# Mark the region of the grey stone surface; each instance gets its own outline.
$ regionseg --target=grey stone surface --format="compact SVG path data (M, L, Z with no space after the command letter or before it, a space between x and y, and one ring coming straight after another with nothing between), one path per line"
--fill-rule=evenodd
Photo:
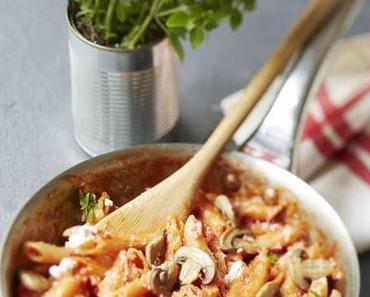
M74 142L70 104L69 64L67 46L67 33L65 21L65 1L36 0L1 0L0 5L0 187L1 192L0 209L0 236L4 234L4 229L29 197L39 188L54 176L73 165L89 157ZM221 117L218 104L221 99L244 85L266 58L278 41L292 24L301 9L307 1L301 0L259 0L258 10L254 13L247 15L245 24L240 31L232 34L227 26L222 27L209 37L205 45L195 52L187 48L187 60L180 66L181 116L177 129L177 140L184 142L202 142L215 126ZM362 10L350 34L356 34L370 31L370 4L368 0ZM360 256L362 272L362 296L367 296L370 289L370 281L367 276L370 269L370 254Z

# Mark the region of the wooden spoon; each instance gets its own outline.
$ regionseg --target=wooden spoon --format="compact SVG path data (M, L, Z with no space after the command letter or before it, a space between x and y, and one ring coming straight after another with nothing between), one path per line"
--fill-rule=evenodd
M169 217L174 216L183 219L191 212L191 203L201 182L212 164L257 102L264 94L274 79L281 73L292 57L308 40L340 2L339 0L312 0L296 24L283 40L264 66L258 72L245 90L243 97L232 113L224 118L204 145L189 162L173 174L152 188L144 192L136 198L113 212L97 224L98 229L107 231L115 236L131 234L151 234L160 230L166 223Z

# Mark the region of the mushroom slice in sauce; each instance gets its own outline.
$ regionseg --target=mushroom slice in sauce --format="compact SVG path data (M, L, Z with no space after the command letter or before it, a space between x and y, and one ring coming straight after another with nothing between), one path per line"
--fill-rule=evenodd
M148 243L145 250L145 255L148 262L150 264L153 266L159 266L163 261L166 251L166 240L164 232L161 232L161 233Z
M179 278L182 284L190 284L200 277L203 284L207 284L211 283L215 276L216 272L216 266L211 256L206 253L200 249L196 247L192 246L182 246L176 253L175 258L176 262L180 264L181 268Z
M170 295L177 282L179 274L179 267L177 263L173 261L169 261L163 264L163 268L156 267L152 271L150 277L150 288L155 294L168 296Z
M303 257L306 253L303 249L297 248L293 250L292 250L289 255L287 261L288 272L289 276L293 281L293 282L297 285L302 289L308 289L310 284L303 274L301 263Z
M258 253L256 243L255 245L254 240L250 235L250 233L246 230L244 230L236 228L231 228L223 233L221 237L221 241L220 245L221 249L225 251L230 250L241 248L247 253L249 254L253 254Z
M214 204L221 212L225 215L232 225L235 225L235 215L231 204L228 197L225 195L220 195L216 197Z
M291 251L287 260L288 272L290 277L300 288L304 289L308 289L309 285L309 280L317 280L323 278L332 274L335 268L335 264L332 260L316 259L309 259L303 260L303 257L308 255L303 249L298 248Z
M279 286L276 282L272 281L263 285L261 289L258 292L256 296L257 297L274 297L278 291L279 290Z
M198 263L190 262L186 262L182 264L180 273L179 278L181 282L181 284L190 284L197 280L201 272L201 268L202 268Z
M316 296L324 297L328 297L328 281L326 277L322 277L322 278L312 281L312 282L308 291L308 297L318 297Z
M301 269L304 276L312 280L319 279L319 278L328 276L333 273L334 270L336 265L334 261L330 260L318 259L308 259L301 262Z

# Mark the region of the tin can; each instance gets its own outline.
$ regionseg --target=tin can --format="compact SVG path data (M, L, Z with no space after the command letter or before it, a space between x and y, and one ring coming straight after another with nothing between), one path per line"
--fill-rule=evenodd
M165 39L155 44L132 50L126 50L98 45L84 38L76 28L70 16L68 16L69 30L69 46L71 70L72 109L75 138L84 151L93 156L134 145L154 142L168 138L170 132L177 122L179 110L175 55L169 41Z

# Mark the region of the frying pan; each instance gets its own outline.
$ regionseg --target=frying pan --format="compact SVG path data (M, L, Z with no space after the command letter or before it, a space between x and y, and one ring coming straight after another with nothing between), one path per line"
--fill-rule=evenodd
M275 165L261 159L237 151L225 153L210 171L202 187L206 188L219 182L219 174L229 167L240 169L249 172L250 176L264 179L273 186L281 186L290 190L298 199L299 204L316 224L324 231L329 240L334 240L337 244L338 258L344 269L346 284L345 297L358 297L360 286L359 265L355 248L345 227L336 213L323 197L303 181L294 175L299 169L296 150L302 126L301 120L305 112L310 93L314 92L324 67L320 67L324 61L330 61L329 49L333 42L338 39L348 26L361 1L347 0L336 12L326 25L291 62L284 72L272 85L270 92L275 92L275 96L266 96L260 101L246 121L247 129L242 132L249 143L263 152L268 152L277 157ZM22 243L29 240L41 240L53 243L62 243L62 230L79 223L78 190L81 186L88 187L93 191L108 191L116 205L122 205L137 196L148 187L155 185L179 168L200 148L196 145L186 144L161 144L137 147L113 152L88 160L66 171L41 188L27 203L14 220L2 243L0 277L2 297L13 297L14 276L17 270L27 264L21 251ZM284 121L275 120L283 117Z

